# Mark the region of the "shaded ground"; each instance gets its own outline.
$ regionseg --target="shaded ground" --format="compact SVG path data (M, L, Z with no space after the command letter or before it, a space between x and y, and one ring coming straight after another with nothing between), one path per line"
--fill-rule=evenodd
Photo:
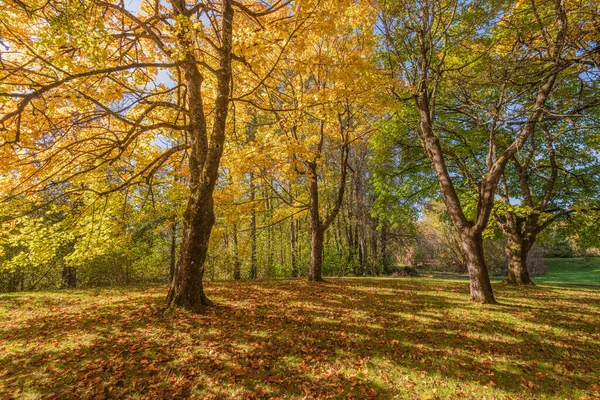
M545 287L512 288L494 283L501 306L481 306L468 303L467 282L401 278L397 279L357 279L331 280L324 284L310 284L302 280L283 280L210 284L207 294L219 304L201 315L181 311L165 316L162 310L166 287L125 288L0 296L0 398L217 398L402 398L413 399L456 398L600 398L600 290Z
M600 257L587 259L581 258L550 258L545 260L548 267L548 272L542 276L534 278L534 282L541 282L546 283L555 282L575 284L595 285L600 287Z

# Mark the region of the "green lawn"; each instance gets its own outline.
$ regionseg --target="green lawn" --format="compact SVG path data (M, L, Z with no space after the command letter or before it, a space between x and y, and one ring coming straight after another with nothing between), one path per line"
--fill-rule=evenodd
M548 271L545 275L534 278L534 281L540 283L564 283L577 284L596 285L600 286L600 257L592 258L586 261L582 258L550 258L545 260L548 267Z
M593 289L542 286L516 288L493 283L500 305L484 306L468 302L468 282L448 280L392 278L386 279L331 279L322 285L298 280L211 283L206 292L218 305L201 314L178 311L166 314L162 310L166 287L103 289L9 295L0 295L0 398L47 399L105 398L160 399L180 398L237 399L255 398L424 399L468 398L473 399L571 399L600 397L600 291Z

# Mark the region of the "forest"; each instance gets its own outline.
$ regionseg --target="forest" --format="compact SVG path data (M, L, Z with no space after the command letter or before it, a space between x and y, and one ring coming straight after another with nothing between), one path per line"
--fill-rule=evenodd
M600 235L600 1L590 0L0 0L0 398L410 398L600 398Z

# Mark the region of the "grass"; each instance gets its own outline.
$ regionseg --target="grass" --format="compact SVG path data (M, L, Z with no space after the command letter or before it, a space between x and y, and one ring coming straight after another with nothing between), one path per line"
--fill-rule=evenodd
M534 278L534 282L544 282L563 283L576 284L595 285L600 286L600 257L587 259L581 258L550 258L545 260L548 267L548 271L545 275Z
M0 398L46 399L105 398L216 398L345 398L416 399L475 398L520 399L600 398L600 290L542 286L515 288L493 283L500 305L484 306L468 303L468 283L460 280L400 279L332 279L323 284L310 284L302 280L211 283L206 292L218 304L200 315L182 311L166 314L162 310L166 287L156 287L82 290L51 293L34 293L0 296Z

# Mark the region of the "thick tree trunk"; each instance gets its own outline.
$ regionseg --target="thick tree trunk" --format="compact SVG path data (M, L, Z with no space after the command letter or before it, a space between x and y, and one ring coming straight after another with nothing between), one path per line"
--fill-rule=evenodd
M492 304L496 303L493 293L484 256L482 233L473 232L469 229L463 229L460 233L462 247L464 251L467 262L467 266L470 282L470 295L472 301L485 304Z
M204 305L212 305L211 301L205 296L202 284L211 231L215 221L213 198L213 193L218 174L219 165L223 152L230 94L232 46L232 36L234 12L231 0L223 0L222 5L221 34L221 49L213 116L212 130L209 139L206 118L203 107L202 85L204 78L200 73L197 62L193 53L189 51L181 63L187 92L189 122L186 127L190 143L189 163L190 175L190 195L183 219L183 229L179 257L170 291L167 297L167 306L172 307L176 306L198 311ZM185 3L171 0L176 15L190 16ZM186 35L179 35L178 39L183 48L190 48L192 44Z
M515 285L534 285L530 277L527 267L527 256L532 246L525 240L515 235L505 235L506 241L506 252L508 259L508 276L507 283Z
M199 310L202 306L214 304L204 295L202 278L204 274L205 263L208 251L210 235L215 219L213 205L212 191L198 191L190 197L183 221L183 232L181 241L180 254L176 268L172 286L167 298L168 306L178 306L193 310Z

